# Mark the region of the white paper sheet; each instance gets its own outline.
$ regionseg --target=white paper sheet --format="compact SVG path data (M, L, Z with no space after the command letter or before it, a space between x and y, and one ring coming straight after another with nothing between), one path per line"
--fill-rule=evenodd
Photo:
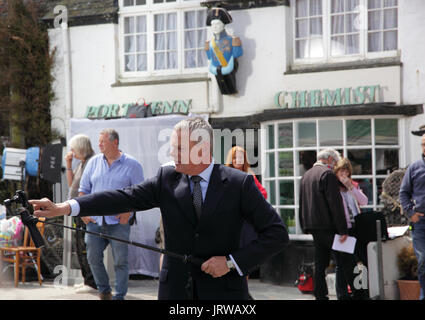
M342 243L339 241L341 236L337 234L336 234L334 238L332 249L338 251L349 253L351 254L354 253L354 250L356 242L356 238L348 236L346 240Z
M391 227L387 228L388 232L388 235L390 239L393 239L397 237L403 236L408 231L409 227L410 226L400 226L396 227Z

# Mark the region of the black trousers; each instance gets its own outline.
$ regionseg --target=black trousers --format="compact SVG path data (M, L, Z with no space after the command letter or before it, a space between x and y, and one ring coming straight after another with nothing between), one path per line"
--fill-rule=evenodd
M354 277L353 268L353 255L347 254L332 250L332 245L335 237L335 233L330 231L314 231L312 234L314 243L315 253L314 287L314 294L317 300L321 300L328 299L328 290L326 280L326 270L329 266L331 255L333 255L336 266L340 270L336 273L336 277L344 277L343 281L348 284L353 288ZM337 295L338 299L343 299L348 298L346 292L341 292L337 285ZM336 283L341 283L341 279L336 279Z

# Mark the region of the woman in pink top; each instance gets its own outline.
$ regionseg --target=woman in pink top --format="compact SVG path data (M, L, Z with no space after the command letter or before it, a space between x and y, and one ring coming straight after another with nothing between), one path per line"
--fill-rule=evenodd
M334 167L334 172L340 183L340 193L343 200L343 204L347 221L348 233L351 236L355 236L355 216L361 213L360 206L366 205L368 202L368 198L364 194L355 181L353 181L351 177L352 173L352 166L350 162L347 158L341 158ZM351 288L352 295L350 296L348 292L347 285L348 281L343 277L337 277L335 278L340 280L335 284L339 288L336 292L346 292L346 296L350 299L361 299L367 295L359 288ZM359 261L359 257L364 256L358 250L362 250L356 245L354 254L344 254L345 258L343 258L350 262L346 264L351 267L351 275L353 279L356 275L354 269Z

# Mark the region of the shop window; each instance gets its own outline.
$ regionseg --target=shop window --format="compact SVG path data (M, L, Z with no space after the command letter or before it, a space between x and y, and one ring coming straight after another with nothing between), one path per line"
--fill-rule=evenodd
M206 71L207 59L204 50L204 44L207 39L206 9L199 6L200 1L168 0L146 0L142 1L134 0L120 0L120 23L121 71L124 76L132 76L166 74L173 74Z
M291 226L291 233L301 232L298 220L299 202L299 188L301 177L315 164L317 152L325 148L332 147L350 160L353 167L353 179L358 182L360 187L368 198L368 204L361 210L379 210L382 206L380 198L383 182L390 173L399 167L399 157L400 153L398 119L394 118L374 118L370 119L350 117L343 119L307 119L288 121L283 120L265 124L262 131L265 135L265 146L263 150L265 163L263 183L269 193L269 201L280 213L287 226Z
M392 56L396 56L398 47L398 0L291 0L293 11L294 30L293 37L294 63L324 62L331 62L359 60L366 58L372 58Z

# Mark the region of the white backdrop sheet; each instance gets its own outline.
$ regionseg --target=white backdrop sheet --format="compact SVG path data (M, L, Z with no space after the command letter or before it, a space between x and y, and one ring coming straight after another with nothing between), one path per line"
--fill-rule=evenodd
M155 176L161 165L170 160L169 158L163 158L159 159L158 155L160 150L162 151L167 150L166 154L168 155L168 148L169 136L174 125L189 116L177 115L169 115L167 116L162 116L143 118L123 119L101 120L77 119L71 119L70 124L70 131L69 138L77 134L85 134L90 137L91 142L96 154L99 153L98 143L99 133L102 129L109 128L115 129L119 134L120 141L119 146L121 150L137 159L143 166L145 179ZM156 230L159 225L160 215L160 210L156 208L154 209L141 212L137 212L137 223L131 227L130 240L146 244L152 246L158 246L155 242L155 234ZM133 246L129 246L129 274L140 274L154 277L158 277L159 273L159 254L151 251Z

